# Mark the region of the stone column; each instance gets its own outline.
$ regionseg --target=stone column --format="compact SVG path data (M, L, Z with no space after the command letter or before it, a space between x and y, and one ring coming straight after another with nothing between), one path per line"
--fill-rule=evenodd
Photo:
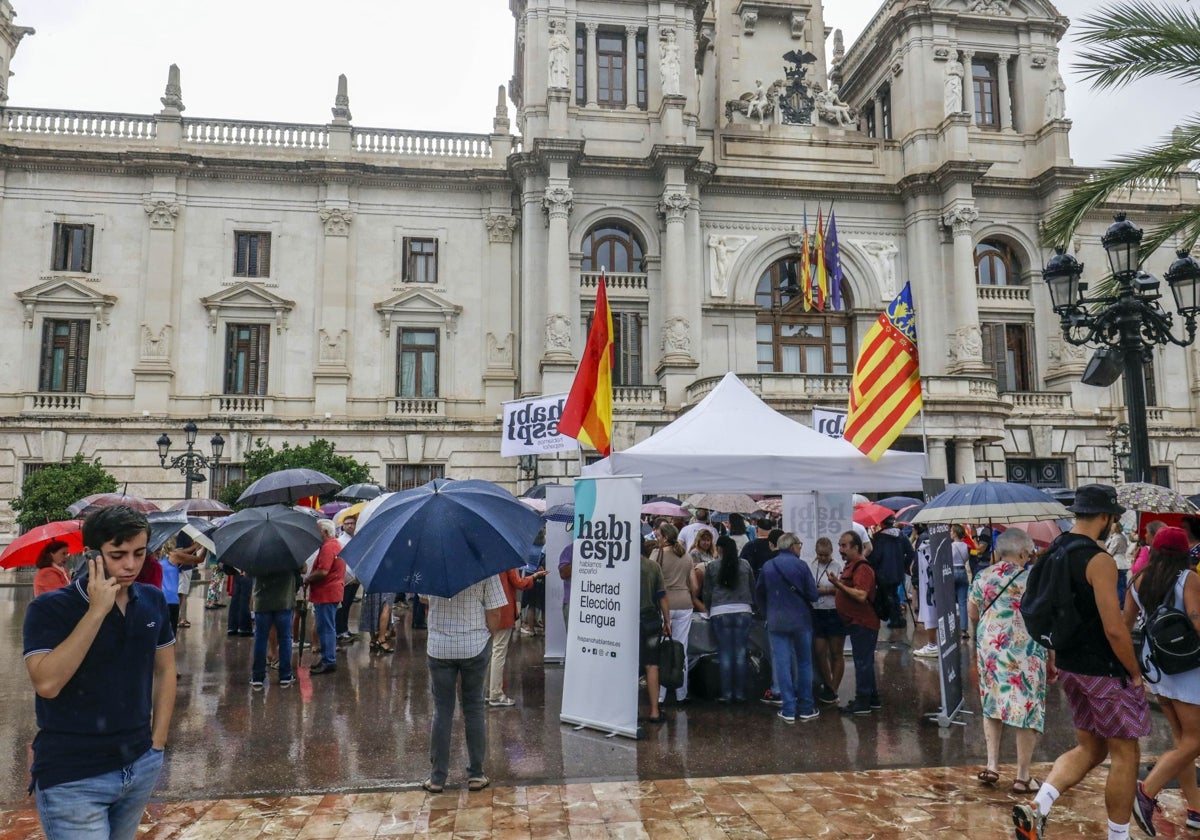
M885 139L882 101L882 97L877 94L873 100L872 106L874 110L875 128L874 137L881 139Z
M572 299L570 286L571 278L569 258L568 219L573 207L573 190L565 183L552 183L544 190L543 207L548 217L548 234L546 280L546 316L542 360L543 368L548 364L574 365L575 360L572 351Z
M625 30L626 38L626 61L625 65L626 77L626 110L637 110L637 69L636 38L638 30L638 26L627 26Z
M154 189L143 201L149 227L145 274L163 289L166 293L142 295L141 303L141 320L138 337L138 363L133 367L134 381L135 411L147 411L154 416L166 416L169 411L174 374L172 362L173 333L172 316L175 304L172 291L179 288L176 266L176 230L181 208L177 201L176 188L173 176L155 176Z
M964 68L963 90L964 100L964 109L969 119L969 125L974 126L976 112L973 79L973 62L974 52L962 51Z
M953 281L949 287L950 297L948 333L949 369L950 373L964 373L981 372L985 370L982 359L982 340L979 320L974 259L973 225L980 215L973 205L959 204L943 214L943 225L953 231Z
M943 479L949 482L950 478L948 474L946 440L942 438L928 438L929 449L927 453L927 470L930 477Z
M586 107L597 107L598 55L598 25L593 22L585 22L586 32L586 46L587 54L584 61L585 67Z
M977 481L974 447L973 441L969 440L956 439L954 442L956 454L956 469L957 474L956 482L961 483L973 483Z
M1009 75L1009 54L1000 54L997 59L997 83L999 87L999 101L1001 129L1005 131L1013 131L1013 114Z
M519 293L514 280L513 248L514 232L519 222L507 204L508 196L501 191L493 196L493 207L485 211L484 224L488 235L487 258L485 264L489 277L484 288L483 303L486 314L483 380L487 414L500 414L502 401L514 399L514 386L517 380L514 365L516 342L513 327L512 302Z
M691 300L687 280L687 245L686 222L691 200L685 186L669 184L664 190L658 209L665 222L665 229L663 256L663 284L661 342L662 354L656 369L657 376L666 389L667 405L679 405L682 401L685 388L698 364L693 351L693 325L687 314L695 301Z
M350 376L348 361L348 304L352 282L349 267L350 258L349 237L353 213L349 210L345 185L330 185L330 194L318 214L323 230L323 257L320 269L320 283L316 363L313 373L314 387L314 412L318 415L345 416Z

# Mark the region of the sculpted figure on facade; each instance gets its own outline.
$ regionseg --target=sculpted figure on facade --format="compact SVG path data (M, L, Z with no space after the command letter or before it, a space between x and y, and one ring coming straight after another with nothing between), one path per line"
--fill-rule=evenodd
M961 327L948 337L948 354L952 363L959 363L977 361L981 360L983 347L981 330L978 324L969 324Z
M729 293L730 281L730 270L737 255L747 244L754 241L755 237L709 235L708 243L712 256L710 291L713 297L727 297Z
M891 300L897 295L897 281L896 260L899 253L899 248L895 243L889 240L861 241L855 243L870 257L878 277L882 300Z
M760 125L764 124L769 116L775 118L777 109L776 104L777 95L774 84L770 90L765 89L762 80L756 80L754 90L742 94L738 99L727 101L725 110L727 123L732 124L734 114L738 113L749 119L757 118ZM773 120L778 123L778 118Z
M958 57L954 56L948 61L945 73L944 88L944 115L948 117L963 112L963 91L964 67Z
M691 348L690 323L687 319L680 316L676 316L667 320L662 328L662 348L667 354L690 355Z
M971 0L969 7L970 11L982 14L993 14L1007 16L1010 14L1009 8L1010 0Z
M1054 76L1045 98L1044 113L1044 118L1047 123L1058 120L1064 119L1066 114L1065 95L1066 86L1063 78L1056 65L1054 69Z
M856 117L853 109L839 98L837 84L831 84L828 90L823 90L819 86L814 88L814 101L816 106L814 110L814 126L819 118L843 128L853 128L856 124Z
M510 215L497 215L489 214L485 220L485 226L489 234L489 241L493 243L511 243L516 225L516 219Z
M551 20L550 25L550 35L547 48L548 52L549 87L564 89L569 87L569 75L572 44L566 32L566 23L561 20Z
M325 234L329 236L348 236L350 224L353 218L353 213L347 209L336 207L324 208L319 211L319 218L323 222Z
M680 53L674 28L667 28L663 30L660 46L660 70L664 95L677 95L681 94L680 79Z
M561 313L553 313L546 317L545 348L546 353L571 353L570 319Z
M145 211L148 215L150 224L153 229L171 230L175 229L177 217L180 209L177 203L161 199L145 201L143 205Z
M160 361L169 358L169 341L172 327L167 323L156 332L152 331L148 324L141 324L142 339L141 356L142 360L149 360Z

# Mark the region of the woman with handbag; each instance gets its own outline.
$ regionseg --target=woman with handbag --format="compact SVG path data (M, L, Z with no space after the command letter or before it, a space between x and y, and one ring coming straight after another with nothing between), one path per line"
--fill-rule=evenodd
M988 766L976 775L981 784L993 787L999 779L999 751L1004 726L1016 731L1017 769L1011 792L1019 794L1037 793L1041 783L1030 775L1030 765L1038 737L1044 728L1047 673L1054 679L1053 660L1047 661L1047 650L1032 639L1027 631L1019 608L1028 578L1028 565L1035 548L1032 538L1021 528L1007 528L995 540L994 563L977 574L970 589L968 607L974 642L970 649L977 665Z
M731 536L722 536L716 541L721 557L693 569L693 587L704 594L699 605L710 616L710 623L717 646L721 690L719 703L744 702L746 698L748 665L747 656L752 615L755 604L755 578L749 562L738 557L737 542Z
M657 529L657 545L651 559L659 565L664 579L670 614L671 637L683 645L685 662L687 653L688 639L696 594L692 577L693 561L685 552L683 544L678 538L679 533L673 525L664 522ZM683 685L675 689L676 702L683 703L687 696L687 675L685 667ZM667 689L660 686L658 701L662 703L666 701Z
M1160 756L1145 780L1138 784L1133 817L1148 835L1156 836L1152 821L1154 811L1158 808L1156 796L1172 779L1177 779L1187 808L1186 821L1187 828L1200 829L1200 793L1197 789L1195 763L1200 754L1200 660L1197 667L1172 674L1159 671L1158 681L1150 685L1149 681L1156 668L1147 676L1147 688L1157 695L1160 707L1172 730L1174 748ZM1192 568L1187 538L1182 528L1168 526L1160 529L1154 536L1147 567L1131 579L1125 611L1126 625L1132 628L1140 616L1151 616L1164 604L1179 610L1189 617L1196 631L1200 633L1200 580ZM1145 638L1137 652L1139 663L1147 663L1151 639Z

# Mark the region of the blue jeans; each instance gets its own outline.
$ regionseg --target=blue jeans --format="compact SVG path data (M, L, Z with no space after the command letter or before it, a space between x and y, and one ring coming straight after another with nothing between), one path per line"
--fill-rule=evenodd
M36 800L39 819L48 840L133 840L162 768L164 754L161 750L150 749L128 766L96 776L36 790Z
M1128 570L1118 570L1118 580L1117 587L1120 607L1124 608L1126 592L1127 590Z
M967 607L969 584L969 578L966 569L961 567L954 567L953 572L953 578L958 609L959 633L966 633L969 627Z
M710 624L714 634L718 650L718 659L721 688L721 697L726 700L744 700L746 695L747 669L747 652L752 615L749 611L716 615L711 617Z
M312 604L321 651L321 663L327 665L336 665L336 633L335 629L336 613L339 606L339 602Z
M279 672L281 681L293 678L292 661L292 625L293 609L278 611L254 612L254 641L252 671L252 681L259 682L265 681L267 652L270 628L275 626L279 651Z
M785 633L769 631L773 670L780 690L782 702L782 713L788 717L795 717L798 710L800 714L811 714L814 710L812 678L812 628L804 628Z
M485 676L491 657L491 643L484 645L480 653L470 659L440 659L428 657L434 711L431 733L431 781L437 785L444 785L449 771L451 733L456 701L456 691L461 675L461 690L468 761L468 779L482 777L486 748Z
M857 625L849 625L848 630L852 647L856 682L856 696L863 699L870 699L878 695L875 672L875 657L878 634L877 630Z

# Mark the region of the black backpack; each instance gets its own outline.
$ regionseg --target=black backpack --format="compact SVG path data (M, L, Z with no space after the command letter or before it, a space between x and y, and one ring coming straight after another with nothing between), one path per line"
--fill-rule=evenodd
M1075 605L1075 598L1071 580L1069 559L1072 552L1081 548L1090 549L1093 555L1103 551L1095 541L1085 536L1067 532L1056 538L1043 558L1034 564L1029 574L1020 609L1027 631L1036 642L1049 649L1057 650L1069 647L1082 623L1082 619Z
M1200 636L1186 613L1171 606L1174 601L1174 593L1179 577L1159 607L1145 617L1141 635L1149 644L1144 646L1136 639L1136 647L1140 669L1148 682L1157 683L1163 674L1174 675L1200 667ZM1158 672L1158 677L1150 677L1153 672ZM1145 648L1145 657L1141 656Z

